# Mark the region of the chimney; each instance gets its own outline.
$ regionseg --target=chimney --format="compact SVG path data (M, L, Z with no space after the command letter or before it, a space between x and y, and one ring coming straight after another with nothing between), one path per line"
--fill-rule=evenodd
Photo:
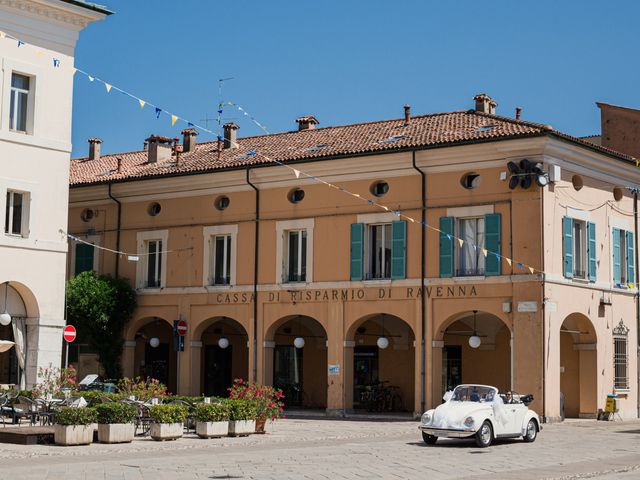
M100 160L100 152L102 140L98 138L88 138L89 146L89 155L88 160Z
M515 117L517 121L520 121L521 119L521 113L522 109L520 107L516 107L515 112L516 110L516 117Z
M474 97L475 103L475 111L479 113L483 113L495 115L497 103L488 95L484 93L480 93Z
M223 125L224 133L224 149L229 149L238 148L237 139L237 131L239 128L239 126L232 122Z
M158 163L158 162L170 160L172 155L172 144L174 143L174 139L162 136L151 135L146 141L148 142L148 163Z
M196 142L196 138L198 134L199 134L195 128L186 128L181 133L183 136L183 153L186 153L195 150Z
M117 157L117 173L121 173L122 162L122 158L121 157Z
M410 122L411 114L410 108L411 108L409 104L405 104L404 109L404 115L405 123L407 126Z
M302 116L304 117L297 118L296 121L298 124L298 131L314 129L316 125L320 123L314 116Z

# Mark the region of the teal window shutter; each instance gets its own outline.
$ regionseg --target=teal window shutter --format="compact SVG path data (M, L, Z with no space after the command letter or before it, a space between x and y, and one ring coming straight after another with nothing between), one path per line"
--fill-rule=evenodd
M447 277L453 277L454 265L454 217L440 217L440 231L441 229L440 238L440 277L446 278Z
M573 220L571 217L563 217L563 250L564 276L567 278L573 278L573 240L572 236Z
M621 230L613 227L613 280L615 285L620 284L621 280L621 255L620 234Z
M364 246L364 224L360 223L356 223L351 225L351 235L350 258L350 277L352 281L363 280Z
M626 276L627 283L635 283L635 253L634 236L633 232L626 232L626 238L627 272L627 278Z
M594 223L588 221L587 225L588 243L587 251L588 257L588 278L590 282L596 282L596 271L597 267L596 256L596 227Z
M94 263L94 249L93 245L89 245L82 243L77 243L75 247L75 276L85 271L93 271Z
M485 217L485 248L488 252L485 262L485 275L490 276L501 275L501 214L487 214Z
M402 279L406 278L406 221L397 221L392 223L391 273L391 279Z

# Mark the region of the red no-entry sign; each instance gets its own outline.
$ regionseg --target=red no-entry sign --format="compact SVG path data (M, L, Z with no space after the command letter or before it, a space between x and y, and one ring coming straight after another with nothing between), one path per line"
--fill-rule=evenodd
M182 336L186 335L187 331L187 325L186 321L182 320L179 320L176 326L176 332L180 335Z
M63 337L66 342L70 343L74 341L76 337L76 329L73 325L69 325L64 328Z

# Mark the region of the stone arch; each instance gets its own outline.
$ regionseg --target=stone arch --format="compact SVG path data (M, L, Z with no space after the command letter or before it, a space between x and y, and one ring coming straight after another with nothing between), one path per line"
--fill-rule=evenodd
M364 314L352 322L346 332L345 372L345 391L347 408L371 410L407 411L415 413L419 404L419 377L415 374L418 363L415 331L411 323L397 315L384 312ZM383 387L391 400L383 404L375 404L367 399L372 388L377 388L378 382L382 382ZM387 339L388 345L384 348L379 348L378 339L383 336Z
M38 304L32 291L24 284L14 281L7 281L0 284L0 313L8 312L13 319L8 326L0 326L0 340L15 342L13 346L0 354L0 383L20 385L24 387L26 383L25 372L27 368L26 362L27 358L26 352L27 346L27 318L39 318Z
M192 350L195 357L193 363L194 375L200 386L199 393L209 396L226 397L235 378L249 379L249 338L248 333L244 325L235 319L227 316L216 316L200 322L193 332ZM222 344L221 339L227 340Z
M561 416L568 417L593 418L597 415L598 403L598 339L595 327L589 318L581 313L574 312L566 316L561 324L558 333L560 340L560 366Z
M319 320L311 316L302 314L294 316L290 314L277 319L265 330L265 383L269 383L283 390L285 394L285 404L293 408L326 408L328 392L327 367L328 361L327 341L328 337L325 325ZM298 349L294 344L294 340L299 337L304 339L304 346Z
M437 403L445 391L463 383L475 383L492 385L503 391L513 389L512 322L501 312L472 309L458 311L441 320L434 329L433 336L432 363L433 397ZM476 346L470 342L470 338L475 335L479 338L480 344Z

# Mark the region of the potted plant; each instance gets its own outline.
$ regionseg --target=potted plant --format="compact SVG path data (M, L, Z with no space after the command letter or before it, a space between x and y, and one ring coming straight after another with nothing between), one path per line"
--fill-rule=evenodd
M151 405L150 410L151 423L150 430L150 435L152 439L157 441L170 440L174 440L183 436L184 424L188 415L188 409L185 405L177 404L161 404L157 405Z
M223 403L202 403L196 405L194 411L194 415L196 422L196 433L201 438L209 438L220 437L228 435L229 429L229 413L227 404Z
M101 443L131 443L134 437L135 429L136 409L134 405L122 403L111 402L107 403L98 404L95 408L97 414L98 428L98 441Z
M87 445L92 443L94 428L92 424L96 423L97 418L95 409L91 408L63 407L55 412L54 419L54 438L55 444L68 446L73 445Z
M257 410L255 402L252 400L236 399L230 399L226 402L229 414L229 436L247 436L255 431L256 416Z
M229 390L230 392L229 397L235 399L244 399L254 401L256 406L256 433L265 433L265 424L268 419L274 421L282 417L284 410L284 395L282 391L271 386L267 386L255 383L249 383L245 382L241 379L235 379L233 385Z

